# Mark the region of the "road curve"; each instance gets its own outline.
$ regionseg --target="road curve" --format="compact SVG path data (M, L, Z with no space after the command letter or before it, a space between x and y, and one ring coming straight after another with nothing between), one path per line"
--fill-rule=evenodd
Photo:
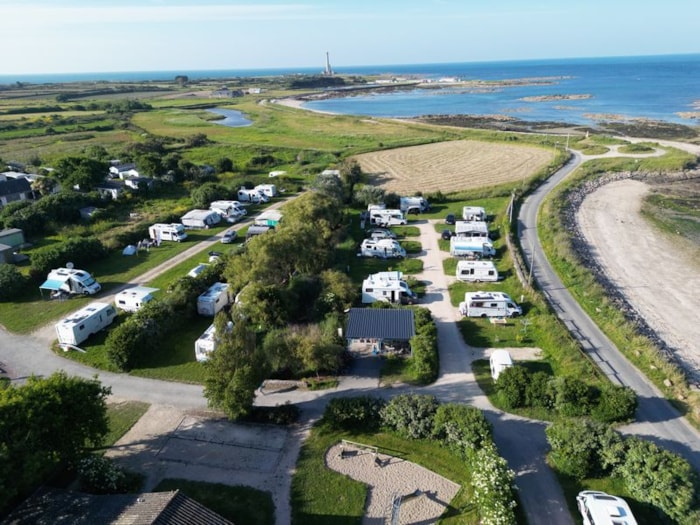
M565 287L549 263L544 254L537 232L538 211L547 194L578 167L584 159L579 153L573 151L571 160L529 196L523 203L518 216L517 233L527 265L535 282L546 297L557 315L577 340L588 355L614 383L629 386L636 392L639 402L636 421L621 430L625 432L647 438L687 459L696 470L700 471L700 435L664 397L658 389L634 366L627 360L591 319Z

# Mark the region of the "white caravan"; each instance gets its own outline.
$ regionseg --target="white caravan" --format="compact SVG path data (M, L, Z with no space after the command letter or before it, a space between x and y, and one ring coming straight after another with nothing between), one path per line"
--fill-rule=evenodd
M115 304L117 308L129 312L134 312L139 310L144 305L153 299L153 292L158 291L158 288L153 288L141 286L137 286L121 291L115 295Z
M403 278L402 272L396 271L387 271L370 275L363 281L362 288L362 303L367 304L377 301L385 301L398 304L412 304L417 301L417 296L409 287L407 283Z
M197 306L197 311L199 315L212 317L222 309L233 301L232 300L228 283L222 283L218 282L213 284L210 288L198 297Z
M186 239L187 235L184 230L184 225L175 223L167 224L158 223L149 227L149 237L157 242L164 241L173 241L180 242Z
M248 213L239 201L220 200L218 201L214 201L210 203L210 210L217 212L228 222L232 223L236 222Z
M493 351L490 357L490 369L492 378L495 382L502 372L507 368L513 366L513 361L508 351L500 349Z
M218 345L219 341L216 335L216 330L215 325L213 322L195 342L195 354L197 362L203 362L208 360L211 353L215 350ZM231 332L233 324L230 320L227 325L227 330Z
M491 257L495 256L496 252L490 240L480 237L461 237L453 236L450 240L450 255L456 257L464 257L478 259L485 257Z
M252 189L240 188L237 193L237 199L243 202L260 203L268 202L269 198L267 195L263 194L256 190Z
M188 228L193 228L197 229L208 228L221 222L221 214L212 210L195 209L188 212L183 216L181 218L182 225Z
M463 220L468 221L486 221L487 217L484 207L468 206L464 206L462 212Z
M370 212L370 223L374 225L381 226L406 225L407 221L404 215L400 210L394 209L375 209Z
M427 212L430 210L430 205L426 198L415 196L413 197L400 197L400 209L402 213L409 214L417 214Z
M45 282L40 286L40 290L49 290L52 292L74 294L93 295L97 293L101 290L101 285L86 271L70 267L64 268L52 269L49 273ZM67 266L71 266L70 262Z
M364 239L360 247L360 251L358 255L363 257L388 258L404 258L406 255L405 249L401 247L397 240L391 239Z
M261 184L254 187L258 192L270 198L275 198L278 194L276 185L272 184Z
M493 261L473 260L461 260L457 262L456 276L459 280L469 282L497 282L499 277L498 272Z
M91 335L96 333L103 329L112 323L117 314L113 305L106 303L95 302L73 313L69 316L58 322L55 326L59 344L64 345L79 345Z
M488 239L489 235L487 222L481 221L462 221L455 221L455 235L462 237L480 237Z
M479 291L465 293L465 301L459 304L459 313L468 317L514 317L522 315L522 310L508 295L497 292L489 292Z
M637 525L637 522L631 511L630 507L624 499L601 492L597 491L581 491L577 497L577 505L583 520L583 525Z

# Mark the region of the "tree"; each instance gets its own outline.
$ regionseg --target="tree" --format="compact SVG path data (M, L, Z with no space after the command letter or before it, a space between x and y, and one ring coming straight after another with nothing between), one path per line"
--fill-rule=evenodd
M218 183L213 183L209 182L195 188L191 193L191 198L195 208L199 208L208 209L211 202L215 200L219 200L225 198L229 192L226 187Z
M500 373L498 379L495 383L499 398L506 408L512 409L525 406L527 388L530 381L530 375L525 367L519 366L513 366L507 368Z
M637 406L637 398L635 393L631 388L626 386L609 385L602 389L598 400L598 404L593 408L591 416L598 420L610 423L624 421L628 421L633 419Z
M63 191L70 191L76 186L82 191L89 191L94 189L95 185L103 181L107 176L109 172L109 167L108 163L86 157L65 157L56 162L56 177L61 181Z
M514 472L508 469L507 462L499 456L494 444L490 443L488 445L476 451L471 462L472 472L472 485L474 489L474 497L481 519L480 523L484 525L510 525L517 522L514 512L516 505L515 497Z
M188 83L189 79L187 75L177 75L175 78L175 82L181 86L182 87L183 87Z
M37 192L42 196L46 196L51 194L55 188L58 183L56 179L47 175L42 177L38 177L33 181L31 183L31 189L36 192Z
M231 159L227 157L221 157L216 160L215 166L218 173L232 172L234 171L234 167L233 163Z
M384 202L385 190L376 186L365 185L354 193L353 198L356 204L360 205L362 207L366 207L371 204L376 204Z
M26 277L12 264L5 263L0 265L0 301L5 301L10 300L18 296L22 291L27 283Z
M324 270L320 275L322 287L321 292L317 300L316 309L323 314L330 312L334 312L341 313L350 308L358 296L357 287L346 273L335 270Z
M401 436L412 439L428 438L432 433L434 417L438 407L438 403L435 397L428 395L402 394L393 398L381 411L381 416L383 424L394 430Z
M353 159L351 160L345 160L340 167L340 174L344 192L344 202L348 203L352 200L355 186L362 178L363 173L359 163Z

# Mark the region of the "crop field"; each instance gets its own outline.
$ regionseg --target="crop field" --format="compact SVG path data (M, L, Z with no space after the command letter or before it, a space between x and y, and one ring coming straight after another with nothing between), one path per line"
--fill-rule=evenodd
M355 156L363 171L369 174L373 183L387 190L403 194L437 191L447 193L477 187L493 186L527 179L554 160L554 153L546 148L464 140L458 140L366 153Z

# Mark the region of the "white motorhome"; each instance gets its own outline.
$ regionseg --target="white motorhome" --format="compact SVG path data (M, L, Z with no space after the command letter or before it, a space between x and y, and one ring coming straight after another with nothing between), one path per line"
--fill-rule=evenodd
M395 239L364 239L360 247L360 251L358 255L363 257L388 258L402 258L406 256L406 252Z
M215 201L210 203L210 210L217 212L228 222L234 223L247 214L247 212L243 206L239 201L223 200Z
M407 283L403 278L402 272L396 271L387 271L370 275L363 281L362 288L362 303L367 304L377 301L385 301L398 304L412 304L417 301L417 296L409 287Z
M182 224L175 223L167 224L158 223L149 227L149 237L157 242L164 241L173 241L180 242L186 239L187 235Z
M469 206L464 206L462 212L463 220L468 221L486 221L487 215L483 207Z
M450 240L450 254L455 257L462 257L479 259L483 257L492 257L497 254L490 240L480 237L461 237L453 236Z
M461 260L457 262L456 276L460 281L475 282L497 282L499 277L498 272L493 261L473 260Z
M197 311L199 315L208 316L212 317L222 309L231 303L232 299L228 283L222 283L218 282L213 284L210 288L198 297L197 306Z
M106 303L95 302L73 313L69 316L58 322L55 326L59 344L66 345L79 345L91 335L96 333L103 329L112 323L117 314L113 305Z
M370 212L370 224L381 226L406 225L407 221L404 215L400 210L394 209L376 209L371 211Z
M468 317L514 317L522 315L522 309L506 294L495 292L489 292L480 291L465 293L465 301L459 304L459 313Z
M195 209L188 212L181 217L181 222L184 227L197 229L208 228L221 222L221 214L212 210Z
M426 198L416 196L412 197L400 197L400 209L403 213L408 214L417 214L427 212L430 210L430 205Z
M257 203L268 202L269 198L267 195L263 194L257 190L253 189L240 188L237 193L237 197L239 201L246 202Z
M270 198L275 198L278 194L277 189L275 184L261 184L254 187L258 192Z
M132 312L138 311L141 307L153 299L153 293L159 289L142 286L137 286L121 291L115 295L115 304L117 308L125 311Z
M455 235L462 237L480 237L488 239L489 235L488 228L488 223L481 221L462 221L455 221Z
M637 521L633 515L629 506L625 500L619 497L610 495L599 491L581 491L577 497L577 505L583 520L584 525L637 525Z
M86 271L69 267L65 268L52 269L49 273L45 282L40 286L40 290L49 290L53 293L58 293L92 295L98 293L101 289L101 285ZM69 262L68 266L72 266Z
M502 372L507 368L513 366L512 358L507 350L498 349L493 351L489 359L491 375L493 380L496 381Z

